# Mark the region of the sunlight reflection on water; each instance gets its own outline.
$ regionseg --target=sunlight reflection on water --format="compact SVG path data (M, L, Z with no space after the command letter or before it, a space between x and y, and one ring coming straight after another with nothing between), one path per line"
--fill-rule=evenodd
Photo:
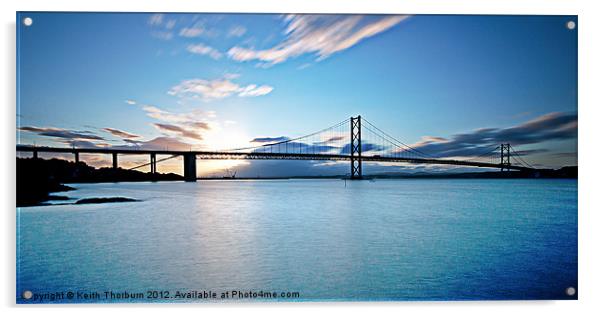
M68 290L133 290L162 289L206 290L257 289L300 292L303 299L388 300L424 299L566 299L565 288L577 285L577 189L575 180L456 180L387 180L347 182L332 180L203 181L195 183L118 183L74 185L78 190L65 193L72 198L111 196L123 196L143 200L139 202L87 205L63 205L23 208L19 209L17 294L27 289L34 292Z

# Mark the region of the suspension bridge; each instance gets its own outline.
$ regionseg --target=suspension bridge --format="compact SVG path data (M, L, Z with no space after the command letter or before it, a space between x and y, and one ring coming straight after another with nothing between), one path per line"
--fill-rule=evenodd
M350 161L349 178L354 179L363 179L362 162L405 163L413 164L448 165L498 169L502 172L511 170L520 171L532 171L536 169L522 158L508 142L497 145L484 145L471 147L469 155L464 154L457 160L458 155L426 152L406 144L393 137L359 115L345 120L319 131L296 138L274 138L256 139L253 146L215 151L191 150L187 151L146 149L137 147L127 148L104 147L82 148L44 147L25 145L16 145L17 152L29 152L37 159L40 152L73 154L78 163L80 154L106 154L112 156L112 167L118 169L118 155L149 155L149 162L130 168L135 170L150 166L150 173L157 174L157 163L183 156L183 172L185 181L197 181L196 159L215 160L230 160L234 159L251 160L307 160ZM157 160L158 155L168 156Z

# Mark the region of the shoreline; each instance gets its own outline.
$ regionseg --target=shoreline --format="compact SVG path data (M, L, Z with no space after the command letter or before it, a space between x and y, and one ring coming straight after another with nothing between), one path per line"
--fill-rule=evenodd
M70 191L76 189L67 185L69 184L139 182L164 182L183 181L184 177L177 174L149 173L119 168L96 168L81 162L73 162L61 159L17 158L17 189L16 206L20 207L45 205L44 202L55 200L67 200L67 196L53 195L53 193ZM539 169L531 171L497 171L453 173L413 173L395 172L366 175L360 179L369 181L393 179L577 179L578 169L576 165L555 170L551 169ZM197 181L212 181L223 180L227 181L246 180L269 180L334 179L356 181L347 175L330 175L328 176L294 176L272 177L197 177Z

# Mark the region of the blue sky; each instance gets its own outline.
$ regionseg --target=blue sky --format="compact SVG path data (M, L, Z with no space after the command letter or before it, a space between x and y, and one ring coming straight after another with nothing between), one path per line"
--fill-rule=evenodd
M218 149L245 146L256 137L300 136L327 127L348 117L360 114L403 142L434 151L462 145L462 135L482 136L483 132L496 133L492 140L505 135L518 149L532 152L524 158L535 165L552 167L576 164L577 100L577 30L567 28L568 21L578 21L575 16L489 16L295 15L250 14L139 14L20 13L17 21L29 16L34 20L31 26L18 25L18 143L59 146L160 146L174 148ZM218 170L228 164L217 164L208 169ZM251 168L253 164L247 163L240 168Z

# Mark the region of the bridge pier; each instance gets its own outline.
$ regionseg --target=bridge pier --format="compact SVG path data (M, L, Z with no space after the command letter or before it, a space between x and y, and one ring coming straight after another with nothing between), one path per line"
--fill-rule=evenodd
M112 165L113 169L117 169L118 167L118 155L115 151L113 154L112 152Z
M156 157L156 153L151 153L150 156L150 169L151 174L155 175L157 172L157 166Z
M192 153L187 153L183 155L184 165L184 178L186 182L196 182L197 178L196 167L196 154L191 152Z
M76 165L78 162L79 164L79 152L74 152L74 157Z
M38 152L39 151L35 150L32 152L33 158L34 159L38 159Z

